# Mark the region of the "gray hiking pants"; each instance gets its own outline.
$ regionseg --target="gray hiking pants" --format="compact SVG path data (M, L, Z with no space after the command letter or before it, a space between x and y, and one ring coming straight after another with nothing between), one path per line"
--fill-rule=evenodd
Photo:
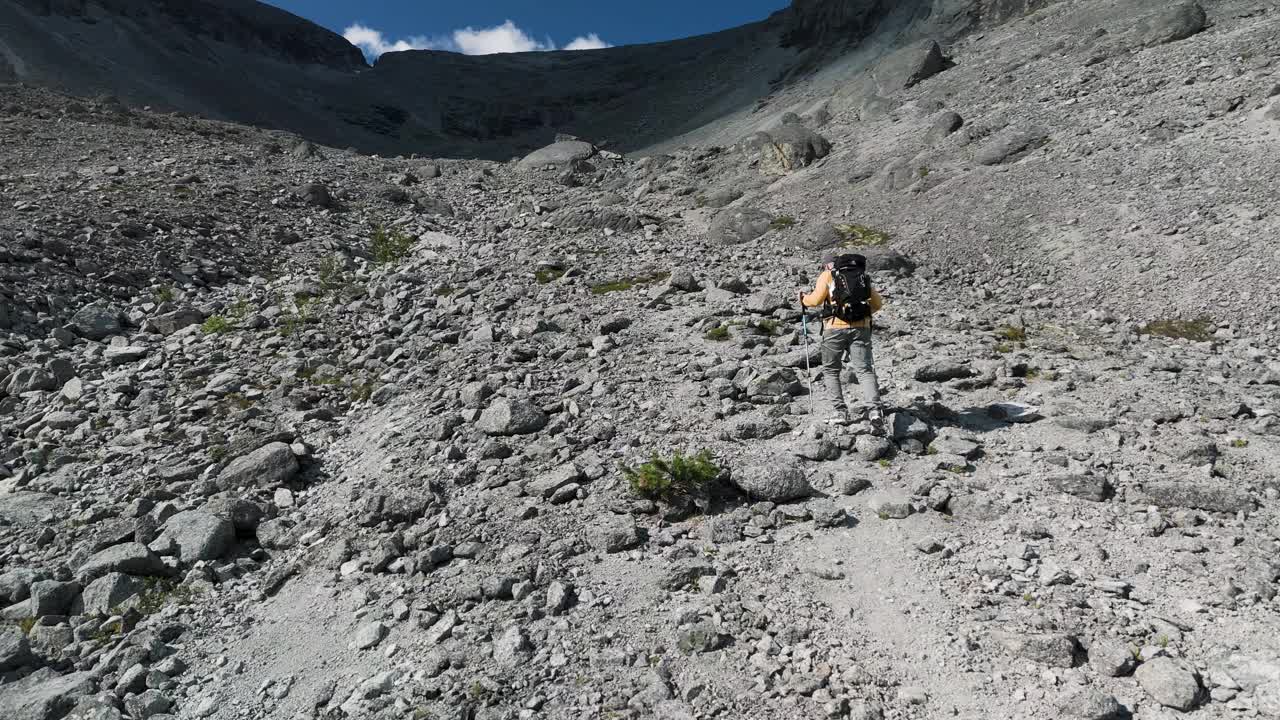
M873 363L872 342L872 332L869 328L833 329L827 328L821 343L821 352L823 367L823 375L828 397L835 411L848 411L842 389L841 374L844 364L845 352L849 353L853 371L861 388L864 403L870 406L880 405L880 393Z

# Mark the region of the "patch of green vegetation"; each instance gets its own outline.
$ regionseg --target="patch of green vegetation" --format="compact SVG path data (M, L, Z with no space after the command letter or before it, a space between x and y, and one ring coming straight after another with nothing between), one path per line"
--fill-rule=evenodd
M144 582L144 588L138 597L137 610L144 615L155 614L170 604L189 604L194 601L196 594L189 586L180 584L176 579L148 577Z
M89 636L90 639L99 643L105 643L115 638L123 633L123 626L118 620L117 622L106 624L96 629Z
M37 622L37 618L33 617L27 617L16 621L19 628L24 635L29 635Z
M923 166L918 168L917 172L919 177L923 178L927 177L930 173L930 168Z
M549 268L535 271L535 279L538 284L544 285L555 281L564 276L566 270L559 268Z
M1213 338L1214 323L1209 317L1192 320L1165 319L1149 322L1139 328L1139 333L1176 339L1182 339L1194 342L1208 342Z
M1027 341L1027 334L1024 327L1012 326L1007 325L998 327L995 332L996 336L1006 341L1014 343L1023 344Z
M1002 354L1006 354L1014 352L1016 348L1012 344L1005 342L1000 342L994 348L995 352Z
M371 237L370 249L375 262L380 265L393 264L398 263L409 255L415 242L414 238L397 229L387 230L383 225L375 225Z
M1168 636L1164 634L1160 634L1157 638L1157 644L1162 648L1167 648L1170 642L1170 640Z
M841 240L841 248L854 248L885 245L891 240L891 236L886 232L856 224L838 224L833 226Z
M337 292L349 285L348 275L345 264L341 258L335 255L330 255L321 259L317 266L317 276L323 290L327 292Z
M1235 438L1230 443L1230 447L1240 449L1247 448L1249 445L1249 440L1241 438Z
M884 468L888 468L891 466L891 462L888 458L883 458L879 460L878 459L877 463L880 467Z
M251 311L251 306L247 298L242 297L236 300L228 309L228 316L232 319L238 322L242 321L247 318Z
M376 384L372 381L366 381L362 382L355 382L350 385L350 398L352 402L365 402L369 400L376 388Z
M229 451L225 445L219 444L211 445L207 450L207 454L211 462L217 463L222 461L227 458Z
M967 472L968 468L962 465L948 465L942 469L946 471L955 474L963 474Z
M157 304L175 301L175 289L171 286L164 286L154 291L153 298Z
M760 319L754 323L754 327L770 335L776 335L780 327L780 323L774 319Z
M207 335L214 334L223 334L229 332L233 329L232 323L225 317L220 315L213 315L204 321L201 326L202 332Z
M623 279L591 286L591 293L599 295L629 290L635 287L640 287L653 284L665 280L669 277L669 273L663 272Z
M676 453L668 460L653 455L650 461L633 468L623 468L622 472L633 493L650 500L668 500L696 493L716 480L721 472L709 450L704 450L691 457Z
M728 327L724 326L718 326L708 330L703 337L708 340L718 342L727 341L731 335Z
M770 224L770 230L782 230L791 228L796 224L796 220L792 216L786 215L775 217Z
M298 337L310 319L310 309L314 302L314 297L298 294L293 297L294 311L280 317L278 333L283 337Z

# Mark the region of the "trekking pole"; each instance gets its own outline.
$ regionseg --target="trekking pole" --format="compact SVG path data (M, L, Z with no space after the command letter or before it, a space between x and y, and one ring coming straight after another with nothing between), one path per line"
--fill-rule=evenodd
M802 305L802 329L804 337L804 354L806 374L806 380L809 392L809 406L810 412L812 415L814 399L812 376L810 361L811 350L808 329L808 315Z

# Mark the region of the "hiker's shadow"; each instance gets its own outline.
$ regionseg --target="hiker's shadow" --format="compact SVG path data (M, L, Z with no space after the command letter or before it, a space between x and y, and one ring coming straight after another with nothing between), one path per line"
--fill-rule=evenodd
M980 434L984 434L1008 428L1015 424L1002 416L990 406L978 406L967 408L957 411L942 407L930 408L929 417L936 427L953 427Z

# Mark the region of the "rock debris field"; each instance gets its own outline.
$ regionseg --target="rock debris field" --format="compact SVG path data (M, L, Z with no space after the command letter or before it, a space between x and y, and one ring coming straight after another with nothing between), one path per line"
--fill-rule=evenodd
M222 718L855 718L1280 718L1280 381L1275 288L1280 161L1280 14L1267 2L1182 3L1136 18L1105 4L1064 1L952 44L912 43L825 96L803 83L787 86L759 113L761 132L628 157L569 136L517 162L365 156L274 132L7 85L0 99L0 719ZM829 427L820 388L811 393L795 290L811 286L822 249L865 252L886 307L876 318L875 360L890 411L882 437L864 422ZM642 463L680 458L699 481L687 493L646 486Z

